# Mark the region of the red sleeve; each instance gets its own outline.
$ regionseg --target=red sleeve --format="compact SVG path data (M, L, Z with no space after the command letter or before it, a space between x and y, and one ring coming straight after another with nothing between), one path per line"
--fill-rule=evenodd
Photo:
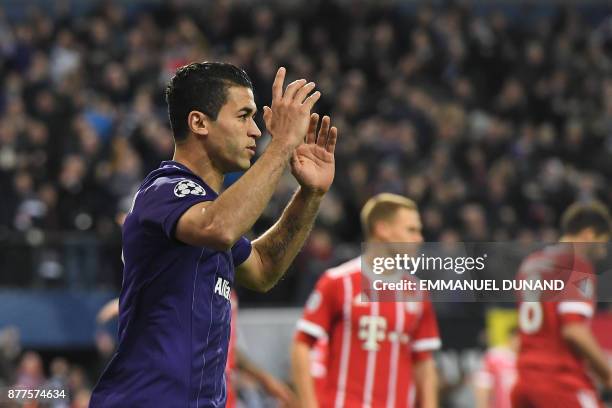
M560 317L560 321L562 325L569 324L567 323L585 322L590 320L594 314L595 306L593 302L583 301L563 301L558 303L557 312Z
M560 317L561 325L576 322L584 322L590 320L594 314L596 305L596 278L592 266L585 262L579 262L577 261L574 266L575 267L566 283L570 288L571 294L568 290L567 300L560 301L557 306L557 312Z
M431 357L431 352L440 348L441 346L441 341L439 335L436 317L431 301L427 300L422 302L422 313L412 339L413 360L418 361L423 360Z
M340 304L337 297L342 296L342 287L338 284L339 280L330 278L326 273L319 280L314 290L311 294L306 303L304 310L304 314L297 324L296 340L305 342L312 345L316 339L327 339L331 330L332 323L341 311Z

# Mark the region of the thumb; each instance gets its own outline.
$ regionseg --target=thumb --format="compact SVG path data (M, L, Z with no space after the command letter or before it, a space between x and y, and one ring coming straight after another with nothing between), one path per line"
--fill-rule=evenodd
M298 156L296 151L294 150L290 159L290 163L292 167L296 165L298 162Z
M264 106L263 109L263 117L266 124L267 126L271 118L272 113L271 109L267 106Z

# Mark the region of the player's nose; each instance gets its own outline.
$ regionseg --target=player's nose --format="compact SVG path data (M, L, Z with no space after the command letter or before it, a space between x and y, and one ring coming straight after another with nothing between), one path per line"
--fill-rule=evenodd
M251 121L251 125L248 130L248 136L251 137L257 138L261 137L262 134L255 121L255 120L252 119Z

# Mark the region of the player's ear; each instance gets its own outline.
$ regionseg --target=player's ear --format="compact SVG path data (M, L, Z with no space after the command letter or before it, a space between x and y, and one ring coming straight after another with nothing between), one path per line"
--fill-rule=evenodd
M580 239L584 242L591 242L595 240L596 236L597 235L593 227L589 227L580 231Z
M372 225L371 236L383 241L386 241L388 237L388 223L385 222L381 220L379 220Z
M188 123L189 129L193 134L201 136L206 136L209 130L208 127L208 116L200 111L191 111L188 115Z

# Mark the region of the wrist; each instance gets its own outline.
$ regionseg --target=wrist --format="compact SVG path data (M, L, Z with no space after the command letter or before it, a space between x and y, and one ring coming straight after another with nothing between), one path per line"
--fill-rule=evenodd
M266 373L262 373L262 374L260 377L260 382L262 385L266 390L270 390L272 387L273 379L270 375Z
M327 190L325 190L315 189L300 185L300 188L298 193L303 196L306 200L310 200L321 201L326 193L327 193Z
M295 147L285 140L281 140L273 138L268 145L266 149L272 152L277 155L280 155L286 158L290 158L295 150Z

